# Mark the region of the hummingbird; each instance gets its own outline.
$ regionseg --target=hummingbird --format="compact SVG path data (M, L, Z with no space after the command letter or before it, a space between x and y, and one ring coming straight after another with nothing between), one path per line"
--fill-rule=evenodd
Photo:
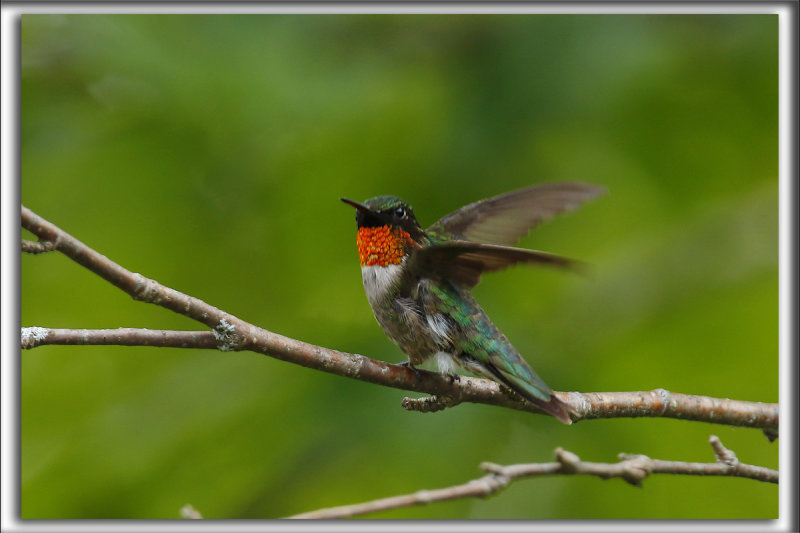
M417 372L416 366L433 358L441 372L459 380L459 369L497 382L567 425L571 423L570 410L551 390L483 311L469 291L478 284L483 273L498 271L516 264L546 265L571 270L581 270L583 262L541 251L510 247L537 225L561 213L574 210L583 203L605 192L605 187L575 182L559 182L532 186L475 202L448 214L426 229L420 226L410 205L398 197L385 195L371 198L362 203L345 198L340 200L356 209L357 245L366 296L378 323L386 334L409 358L402 364Z

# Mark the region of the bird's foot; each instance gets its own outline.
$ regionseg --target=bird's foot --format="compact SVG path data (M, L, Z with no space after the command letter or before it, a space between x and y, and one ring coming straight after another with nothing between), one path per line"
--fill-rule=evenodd
M420 379L421 377L420 371L413 365L411 364L410 360L408 360L398 364L398 366L402 366L408 368L413 371L417 379Z
M449 374L445 374L450 378L452 384L454 382L459 382L459 384L461 380L461 376L459 374L455 373L447 373Z

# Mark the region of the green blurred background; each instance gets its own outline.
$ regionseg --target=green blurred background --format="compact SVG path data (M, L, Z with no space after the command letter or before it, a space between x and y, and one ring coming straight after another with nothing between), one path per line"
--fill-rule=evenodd
M393 193L411 202L423 226L469 202L534 183L577 179L608 186L610 195L534 231L521 245L584 259L597 265L590 281L545 269L518 268L485 277L474 293L495 322L554 389L583 391L668 390L753 401L778 402L778 201L777 16L397 16L393 15L255 16L23 16L21 26L21 192L23 204L122 265L271 330L316 344L394 362L405 358L376 325L360 284L353 211L338 200ZM480 476L479 462L543 462L559 445L593 461L614 461L620 451L673 460L714 461L707 437L714 433L745 462L778 468L778 447L756 430L660 419L586 421L568 428L551 418L469 403L434 414L407 413L399 406L405 392L330 375L249 353L127 347L53 347L21 354L21 509L23 518L175 518L187 502L210 518L274 518L319 508L452 485ZM521 481L491 499L457 501L370 515L381 518L777 518L778 486L740 479L654 476L638 490L617 479L547 478ZM23 327L202 329L190 320L133 299L59 254L21 257Z

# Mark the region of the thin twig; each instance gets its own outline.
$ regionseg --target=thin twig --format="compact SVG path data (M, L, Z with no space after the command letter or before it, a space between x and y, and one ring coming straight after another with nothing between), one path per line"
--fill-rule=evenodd
M190 504L187 504L181 508L180 511L181 516L185 519L203 519L202 514L198 511Z
M212 331L189 331L155 330L135 328L101 329L59 329L35 327L22 328L22 337L21 348L28 349L43 345L109 345L132 346L173 347L180 348L218 348L222 343Z
M37 242L24 239L22 239L21 244L21 250L23 253L36 254L47 252L55 250L55 243L48 241L41 241Z
M620 478L635 486L641 486L642 481L652 474L659 474L742 477L764 482L778 483L778 472L764 467L739 463L732 452L724 447L716 436L712 435L709 440L715 451L717 461L713 463L698 463L652 459L644 455L620 454L618 463L601 463L581 461L577 455L559 447L555 451L556 462L527 464L501 465L484 461L479 467L489 474L463 484L434 490L421 490L411 494L391 497L355 504L316 510L288 517L296 519L323 519L344 518L404 507L472 497L488 497L507 487L511 482L518 479L554 475L585 475L599 477L603 479Z
M211 343L208 333L188 332L196 342L223 350L249 350L313 369L385 386L432 395L431 399L407 399L402 403L407 409L429 411L466 402L488 404L536 413L542 413L535 406L504 390L495 382L483 379L464 377L457 381L439 373L422 371L415 372L406 367L375 360L359 355L320 347L274 333L251 324L202 301L165 286L140 274L131 272L82 243L56 226L22 206L22 226L43 241L52 242L57 250L124 291L137 300L158 305L191 318L209 327L216 343ZM642 417L667 417L778 431L778 404L749 402L672 393L663 389L653 391L594 393L554 393L573 410L572 421L597 418ZM129 338L140 336L148 341L135 344L188 347L192 344L183 337L187 332L163 332L140 333L148 330L137 330ZM25 328L22 343L28 347L49 343L53 330L42 328ZM115 334L90 334L82 344L111 344ZM66 330L56 330L63 339L81 337ZM181 340L168 345L162 338L174 335Z
M436 412L457 405L461 402L453 397L441 396L433 396L417 398L404 398L401 404L403 408L410 411L427 412Z

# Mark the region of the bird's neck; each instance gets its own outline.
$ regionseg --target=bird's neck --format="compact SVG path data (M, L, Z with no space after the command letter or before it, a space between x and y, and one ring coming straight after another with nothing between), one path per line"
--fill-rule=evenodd
M416 246L411 236L400 228L385 225L374 227L362 227L358 229L357 238L357 243L361 267L374 266L387 267L391 265L399 265L410 249Z

